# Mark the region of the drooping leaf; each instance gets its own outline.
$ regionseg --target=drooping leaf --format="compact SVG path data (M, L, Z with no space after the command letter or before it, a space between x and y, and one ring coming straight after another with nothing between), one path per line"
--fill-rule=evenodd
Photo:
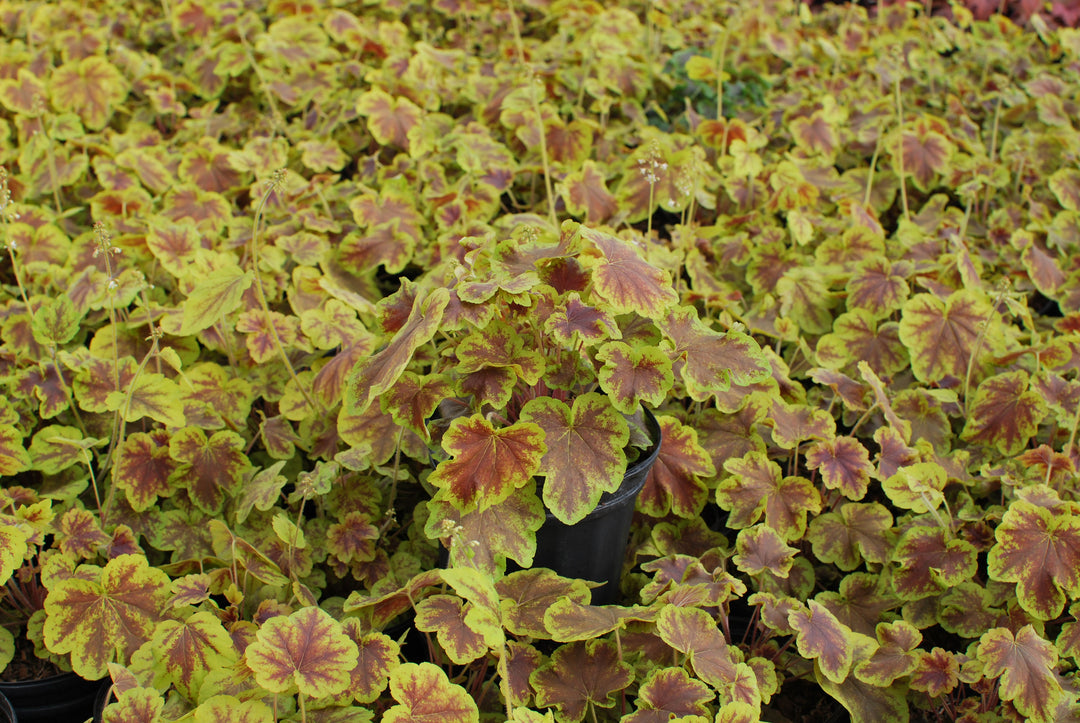
M536 568L513 572L498 581L496 587L500 597L500 606L504 625L508 631L516 635L544 638L551 634L545 622L546 611L559 601L565 604L577 603L584 605L590 601L591 595L585 581L565 578L546 568Z
M1006 456L1013 456L1019 454L1035 434L1038 424L1046 414L1046 406L1041 395L1029 388L1029 375L1023 371L1000 373L981 382L967 408L967 422L960 437L966 441L995 446L1000 453Z
M620 485L626 470L626 459L623 450L629 439L629 429L625 420L605 395L587 393L574 399L571 407L553 397L541 397L530 400L521 410L520 420L534 424L544 431L544 443L547 449L540 461L539 474L544 477L543 498L546 506L559 520L569 525L576 524L595 508L603 492L614 492Z
M356 645L358 650L357 663L352 672L348 690L352 695L354 700L361 703L370 703L377 699L388 684L391 671L398 665L400 649L398 643L385 634L377 632L363 633L358 618L346 617L342 622L343 630Z
M113 660L125 661L130 654L151 637L169 595L169 578L158 568L150 567L145 557L138 555L121 555L109 561L103 569L84 565L85 575L62 580L52 585L45 602L46 616L44 630L45 645L56 654L70 653L73 669L89 681L99 679L107 673L107 664Z
M994 580L1017 583L1016 593L1018 602L1024 610L1040 619L1049 620L1060 615L1067 599L1076 599L1080 594L1080 521L1072 515L1061 514L1024 500L1015 500L1009 507L995 531L996 544L990 550L987 560L989 574Z
M284 693L296 690L303 694L316 698L340 693L348 687L358 654L357 647L338 623L326 611L316 607L304 607L288 616L279 615L263 623L256 634L257 640L249 645L245 652L246 661L259 685L273 692Z
M766 524L787 540L798 540L806 530L806 516L808 512L817 512L820 508L820 496L810 481L801 477L781 477L780 467L760 452L752 452L744 457L727 461L723 467L730 475L719 483L716 494L717 504L731 513L727 524L734 529L740 529L754 525L764 513Z
M799 652L805 658L814 659L827 679L835 683L841 683L845 680L852 665L855 646L853 633L847 626L842 624L831 612L815 600L809 600L806 608L798 608L790 612L788 622L796 632L796 641Z
M1058 702L1062 699L1064 692L1056 673L1058 654L1053 644L1039 636L1030 624L1022 627L1015 635L1007 628L996 628L985 633L980 640L977 650L977 656L984 664L984 674L990 678L998 678L998 692L1002 699L1012 701L1020 712L1036 722L1057 720L1054 714Z
M438 667L430 663L404 663L390 673L390 691L398 704L387 710L382 719L384 723L429 723L435 721L450 723L479 723L479 711L473 698L461 687L450 682L445 673Z
M350 376L345 405L358 415L370 406L371 400L389 389L401 375L416 349L429 341L437 329L449 299L449 292L443 288L437 288L425 297L415 299L407 319L387 346L377 354L363 359Z
M123 414L125 421L132 422L148 417L170 427L182 427L185 423L179 386L176 382L158 373L150 373L144 371L137 376L132 384L126 390L109 392L106 398L106 407L111 411L118 411Z
M602 224L618 211L617 199L607 188L604 175L596 163L590 160L586 160L580 170L572 172L563 179L559 187L561 196L565 202L569 213L576 216L583 216L586 224Z
M557 707L559 721L579 722L583 720L589 707L610 708L616 704L612 694L625 688L634 678L630 665L620 660L614 645L607 641L598 639L585 642L574 642L560 646L553 654L551 660L531 674L530 682L536 692L536 705L540 707Z
M617 606L613 605L597 606L580 601L567 598L561 598L548 607L543 614L544 626L552 639L561 642L597 639L634 621L650 621L656 617L656 609L637 606Z
M697 516L703 507L708 495L708 490L702 478L715 474L711 458L698 444L696 431L692 427L684 425L674 417L660 416L658 420L661 429L662 439L657 458L646 479L645 485L638 497L639 508L645 513L655 517L663 517L670 511L680 517L689 518Z
M504 500L516 489L531 481L540 468L542 458L546 451L543 432L537 425L525 422L518 422L508 427L496 429L482 415L476 414L470 417L454 419L443 438L443 448L453 455L451 459L440 464L429 478L430 483L444 492L444 499L463 511L475 508L484 509Z

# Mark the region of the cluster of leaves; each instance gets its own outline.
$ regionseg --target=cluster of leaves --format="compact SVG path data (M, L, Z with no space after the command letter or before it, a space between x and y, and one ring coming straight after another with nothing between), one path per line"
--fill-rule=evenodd
M1074 124L1080 33L1032 18L1027 32L999 16L981 22L957 3L948 17L924 14L924 4L809 8L799 2L619 3L460 0L351 2L0 2L0 239L7 260L0 269L0 580L6 581L0 659L12 660L17 643L91 680L111 674L118 695L105 720L476 720L771 721L797 681L809 681L861 721L1061 721L1079 718L1080 528L1077 489L1080 390L1080 136ZM541 569L506 573L506 559L528 566L544 508L572 523L614 485L640 437L632 417L642 403L656 410L664 441L639 499L621 605L592 606L588 585ZM419 641L423 662L402 662L404 640ZM450 566L439 568L439 539L450 547Z

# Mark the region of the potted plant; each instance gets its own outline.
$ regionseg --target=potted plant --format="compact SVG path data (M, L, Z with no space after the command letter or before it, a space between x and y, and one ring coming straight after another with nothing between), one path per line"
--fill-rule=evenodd
M660 446L656 431L643 435L642 404L660 405L676 389L701 402L733 385L750 385L770 375L769 365L752 339L737 329L718 331L698 318L696 310L680 306L678 293L667 274L645 260L639 236L621 237L567 221L557 236L536 226L519 226L506 239L465 239L462 258L450 258L378 305L388 338L380 352L360 361L353 373L339 425L346 428L366 415L389 414L404 429L431 443L439 462L425 481L432 493L426 531L445 540L444 525L461 528L473 548L451 547L450 562L460 564L468 556L491 572L504 556L526 567L552 553L536 549L536 531L544 526L575 526L601 505L604 495L621 495L629 511L648 471L633 467L637 447ZM604 534L625 540L627 525L601 533L586 549L600 550ZM603 599L614 600L618 581L605 572L597 581L607 584ZM654 481L649 495L662 495L662 482ZM613 551L619 567L623 558L622 541ZM582 557L586 551L577 546L566 557Z

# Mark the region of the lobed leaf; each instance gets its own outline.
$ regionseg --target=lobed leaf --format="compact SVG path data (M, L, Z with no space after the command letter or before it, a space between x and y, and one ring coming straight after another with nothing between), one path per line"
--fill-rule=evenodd
M586 642L575 642L560 646L553 654L551 660L543 665L530 675L530 682L535 691L536 705L540 707L556 707L559 721L582 722L589 707L610 708L616 704L612 694L625 688L634 679L631 667L621 660L615 646L604 640L597 639Z
M698 443L696 430L673 417L661 416L657 420L661 429L661 445L655 461L647 476L645 484L638 497L638 509L653 517L662 517L671 512L682 518L695 518L704 506L709 492L702 478L715 474L711 459Z
M1029 623L1013 634L1008 628L996 628L985 633L980 640L976 655L984 664L984 674L990 678L999 678L998 691L1002 699L1012 701L1020 712L1036 723L1056 721L1055 710L1058 702L1063 699L1064 691L1055 669L1058 661L1058 654L1052 643L1040 637Z
M451 683L441 669L430 663L404 663L393 670L390 675L390 688L392 696L398 703L387 710L382 719L383 723L429 723L436 720L442 723L479 723L479 711L472 697L458 685Z
M357 646L329 614L318 607L305 607L289 615L279 615L263 623L256 634L256 640L246 648L245 657L257 683L264 688L275 693L287 693L297 689L301 694L317 698L341 693L349 686L358 655Z

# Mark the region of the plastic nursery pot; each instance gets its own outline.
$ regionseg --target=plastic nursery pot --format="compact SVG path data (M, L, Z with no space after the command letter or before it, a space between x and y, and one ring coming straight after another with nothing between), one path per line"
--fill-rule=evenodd
M662 439L662 433L656 418L648 409L644 409L645 427L653 443L648 451L628 466L621 486L613 493L605 493L596 508L581 521L573 525L566 525L549 512L544 523L537 534L537 548L532 567L548 567L564 577L585 579L603 584L592 590L592 602L597 605L610 604L618 599L624 561L636 500L658 455Z
M0 723L16 723L17 719L13 708L7 697L0 693Z
M13 721L20 723L83 723L92 717L95 711L95 701L102 681L88 681L73 673L64 673L43 679L13 682L0 682L0 692L9 700L14 711Z

